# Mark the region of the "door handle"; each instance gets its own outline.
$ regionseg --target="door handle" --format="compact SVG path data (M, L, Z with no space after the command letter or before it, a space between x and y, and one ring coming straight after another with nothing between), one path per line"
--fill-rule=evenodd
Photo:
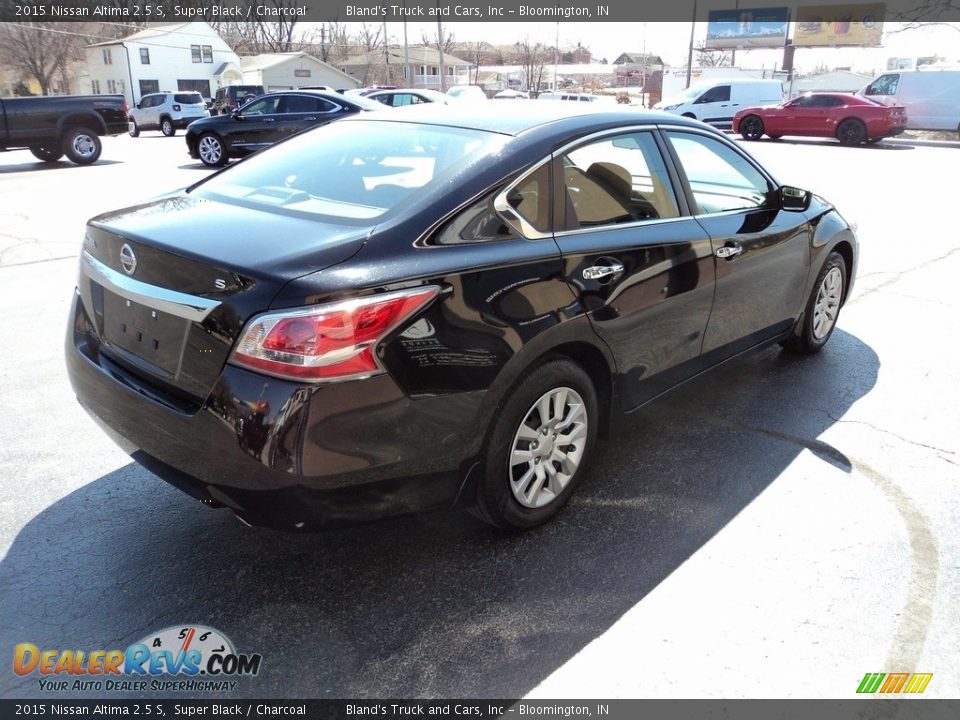
M314 121L318 118L314 117L305 117L307 118L303 118L307 121Z
M273 118L264 118L263 122L275 122L275 119Z
M716 257L731 260L743 252L743 248L739 245L725 245L716 249L715 253Z
M613 263L608 265L587 267L582 272L583 278L587 280L597 280L621 274L624 270L624 266L620 263Z

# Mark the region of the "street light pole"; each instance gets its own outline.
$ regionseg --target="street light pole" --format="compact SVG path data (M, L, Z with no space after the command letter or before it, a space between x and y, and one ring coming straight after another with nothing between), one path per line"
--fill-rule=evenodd
M689 88L691 82L692 66L694 43L695 27L697 12L697 0L693 0L693 9L689 47L685 88Z

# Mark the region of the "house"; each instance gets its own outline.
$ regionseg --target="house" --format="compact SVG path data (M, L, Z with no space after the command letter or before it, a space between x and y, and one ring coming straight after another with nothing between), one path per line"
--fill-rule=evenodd
M240 58L240 66L243 73L243 84L262 85L267 91L286 90L311 86L325 85L338 89L359 87L359 81L339 69L304 52L290 52L286 53L266 53L254 56L245 56Z
M339 62L340 69L358 80L361 85L380 84L393 84L417 88L445 89L457 85L469 84L470 63L448 53L443 53L444 76L442 84L440 74L440 53L436 48L425 46L410 46L406 52L410 67L410 76L408 80L405 64L405 52L403 47L390 46L386 51L382 49L347 58Z
M655 55L642 52L624 52L613 61L613 65L630 65L650 67L655 67L662 70L664 63L660 57Z
M87 47L85 68L81 75L80 92L92 94L123 94L131 105L136 104L144 94L162 91L197 91L206 99L212 98L219 87L241 83L243 79L239 58L210 25L204 22L154 24L145 29L121 39L97 43Z
M661 89L664 63L660 57L652 54L632 52L620 54L612 63L616 71L616 86L621 87L643 87L645 92L659 94Z

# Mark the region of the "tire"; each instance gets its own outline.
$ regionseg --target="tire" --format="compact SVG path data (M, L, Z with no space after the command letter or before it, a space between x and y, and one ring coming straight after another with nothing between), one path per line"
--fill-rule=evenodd
M763 135L765 131L763 120L759 116L753 115L747 115L740 121L739 128L739 132L744 139L752 141L759 140Z
M130 128L128 132L130 136L135 138L140 135L140 129L135 120L129 120Z
M30 147L29 150L36 158L45 162L52 163L57 161L64 156L63 150L60 150L48 147Z
M69 160L78 165L87 165L96 162L102 151L102 144L96 132L85 127L73 127L68 129L63 139L62 146L63 151Z
M789 351L801 354L812 354L820 351L832 335L843 300L847 282L847 267L844 259L838 252L832 252L827 258L817 277L805 308L803 317L794 330L794 334L783 343L784 348Z
M197 147L198 155L202 163L209 167L223 167L228 161L228 155L222 139L216 133L206 133L197 138Z
M848 118L840 123L837 128L836 134L837 138L842 144L852 146L861 144L867 140L867 133L864 124L859 120L852 118Z
M776 134L768 134L768 137L773 140L780 140L782 137L782 135Z
M176 130L172 120L168 117L162 117L160 124L160 128L163 135L169 137L175 136Z
M580 366L565 358L555 357L544 362L527 373L510 392L495 414L484 454L483 467L476 493L475 515L499 528L521 530L535 527L549 520L566 504L582 477L596 438L598 423L598 398L590 378ZM558 414L557 403L563 403ZM551 416L544 423L543 415Z

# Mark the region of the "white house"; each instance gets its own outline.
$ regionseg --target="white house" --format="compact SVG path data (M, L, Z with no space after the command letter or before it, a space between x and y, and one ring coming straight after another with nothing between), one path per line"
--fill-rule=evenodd
M243 79L238 56L220 37L212 27L204 22L156 24L119 40L97 43L86 48L86 65L79 78L80 92L94 94L123 94L131 105L135 105L144 94L161 91L198 91L205 98L212 98L219 87L241 83Z
M440 77L440 52L433 47L417 46L410 46L406 51L401 47L390 46L385 53L383 49L347 58L338 62L340 69L346 73L356 78L361 85L376 83L387 83L416 88L429 88L437 90L470 83L470 63L452 55L444 53L443 60L445 78ZM409 62L411 78L407 78L406 62Z
M285 90L312 86L325 85L338 89L359 87L359 81L353 77L330 65L304 52L290 52L288 53L268 53L240 58L240 66L243 73L243 84L261 85L268 91Z

